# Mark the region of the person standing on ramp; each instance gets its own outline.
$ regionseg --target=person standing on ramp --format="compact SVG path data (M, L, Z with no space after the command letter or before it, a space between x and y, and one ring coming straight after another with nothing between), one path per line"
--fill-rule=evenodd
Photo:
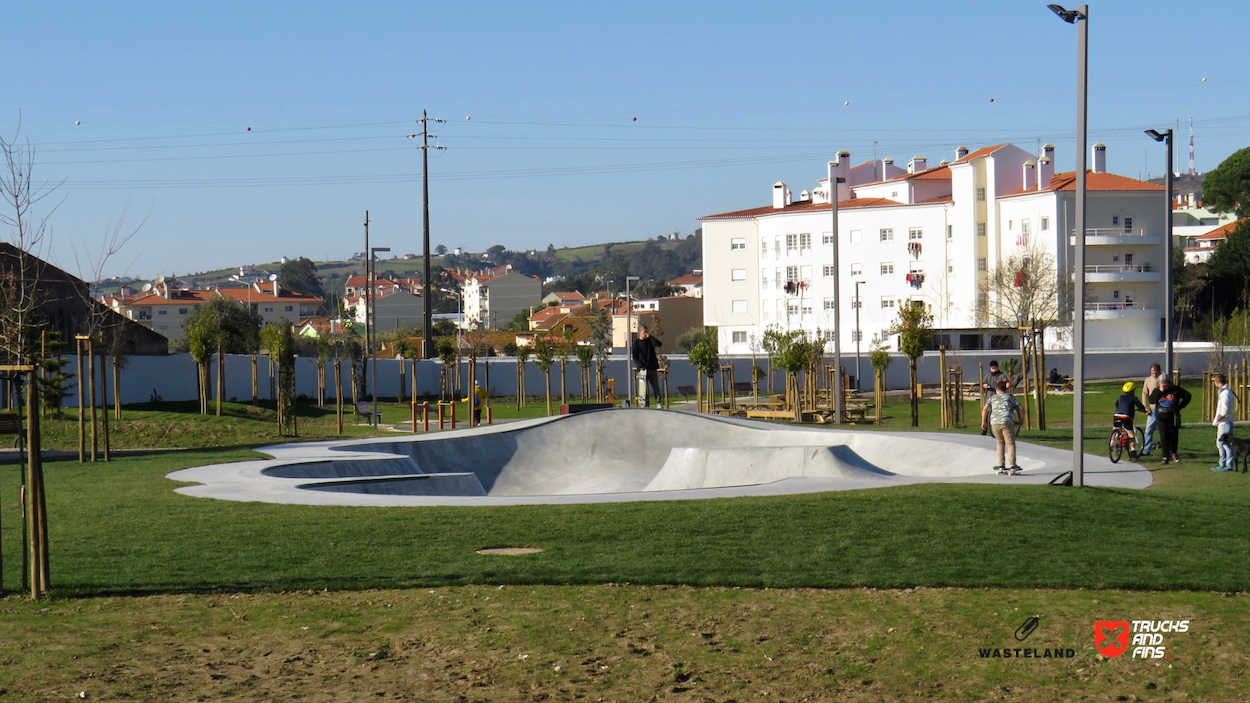
M657 398L661 396L658 381L659 358L657 349L662 346L662 341L651 336L647 326L641 326L638 337L633 343L631 353L633 359L638 368L646 372L647 391L644 404L649 408L652 396Z
M1021 407L1018 401L1007 390L1008 385L1006 381L1000 380L995 383L995 393L987 399L982 412L982 430L991 430L997 444L997 465L993 468L999 473L1017 474L1022 470L1016 463L1016 451L1015 440L1018 427L1020 423Z

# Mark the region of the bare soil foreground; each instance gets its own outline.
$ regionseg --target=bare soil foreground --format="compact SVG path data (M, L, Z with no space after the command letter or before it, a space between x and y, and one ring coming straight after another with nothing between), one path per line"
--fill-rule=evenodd
M1250 594L1007 589L723 589L606 584L597 586L472 586L426 589L64 599L34 604L15 597L0 600L0 701L96 700L507 701L876 701L917 700L1082 701L1248 701ZM1162 633L1163 658L1133 658L1133 649L1106 660L1094 649L1095 620L1189 620L1187 633ZM1031 615L1040 616L1035 630L1020 642L1021 627Z

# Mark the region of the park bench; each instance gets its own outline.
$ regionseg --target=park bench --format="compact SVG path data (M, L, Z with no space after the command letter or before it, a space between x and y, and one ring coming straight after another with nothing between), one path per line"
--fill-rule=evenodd
M1072 392L1074 389L1073 382L1071 377L1064 377L1063 382L1057 383L1047 382L1046 387L1047 392Z
M693 385L679 385L675 387L678 394L684 397L690 397L695 395L696 391Z
M751 382L733 382L733 392L737 395L751 394L753 390L753 386Z
M367 422L371 423L375 418L380 420L382 414L380 410L375 414L371 408L369 403L365 401L358 401L353 407L357 425L361 417L365 418Z

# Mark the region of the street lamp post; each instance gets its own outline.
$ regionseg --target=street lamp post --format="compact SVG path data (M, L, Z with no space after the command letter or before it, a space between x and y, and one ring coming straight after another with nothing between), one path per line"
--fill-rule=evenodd
M1156 141L1165 143L1166 149L1165 193L1165 260L1163 266L1163 281L1165 301L1164 319L1165 357L1165 373L1171 374L1174 370L1173 327L1174 300L1173 279L1173 226L1172 219L1173 159L1172 143L1174 134L1172 128L1161 132L1151 129L1144 132Z
M441 287L440 291L453 295L457 298L458 308L456 327L456 363L458 369L460 362L460 355L462 348L463 305L463 290L453 290Z
M1064 21L1078 26L1077 120L1075 177L1076 175L1074 277L1075 299L1073 309L1073 486L1084 486L1083 461L1084 399L1084 321L1085 315L1086 155L1088 51L1088 5L1082 4L1075 10L1068 10L1056 4L1049 4L1049 8Z
M632 304L630 294L630 282L640 280L640 276L625 276L625 283L626 301L627 311L627 321L625 341L625 352L627 360L627 380L626 378L628 404L632 406L632 401L635 383L632 359Z
M833 307L834 343L834 366L832 395L833 399L834 423L840 425L843 421L843 397L842 390L843 380L841 367L840 318L840 291L841 273L839 265L838 194L838 183L846 180L834 175L833 168L838 163L829 162L829 197L831 205L831 225L832 263L834 276Z
M367 327L366 331L372 341L369 342L370 354L371 378L373 404L372 424L376 429L378 422L378 400L376 344L376 265L375 255L379 252L390 252L390 247L370 247L369 252L369 268L371 272L369 276L369 292L371 303L367 307Z
M862 380L860 364L862 332L860 326L860 310L862 307L862 299L859 286L865 283L862 279L855 282L855 298L853 302L853 306L855 310L856 328L856 390L862 389Z

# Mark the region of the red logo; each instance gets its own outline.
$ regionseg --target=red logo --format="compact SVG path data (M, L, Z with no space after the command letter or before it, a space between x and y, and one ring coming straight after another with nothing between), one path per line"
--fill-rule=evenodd
M1116 658L1125 652L1128 646L1129 621L1095 621L1095 646L1099 653L1108 658Z

